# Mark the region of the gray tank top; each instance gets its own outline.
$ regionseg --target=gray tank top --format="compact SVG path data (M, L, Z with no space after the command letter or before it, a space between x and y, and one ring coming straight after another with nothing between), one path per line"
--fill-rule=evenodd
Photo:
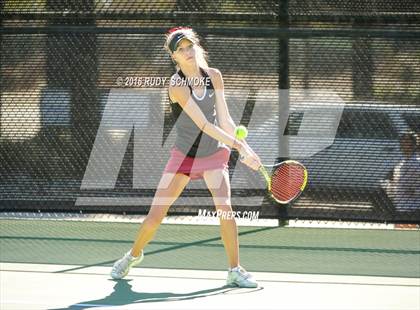
M219 147L223 147L223 144L204 133L184 111L180 105L176 102L173 102L169 99L171 103L172 113L175 123L177 135L176 137L175 146L186 155L190 157L201 157L208 156L216 152ZM213 85L210 80L209 86L205 87L202 97L198 97L193 91L190 85L188 85L192 97L210 123L217 125L215 102L215 93ZM201 74L206 78L210 79L205 71L200 67ZM179 69L178 74L182 80L186 78L182 71Z

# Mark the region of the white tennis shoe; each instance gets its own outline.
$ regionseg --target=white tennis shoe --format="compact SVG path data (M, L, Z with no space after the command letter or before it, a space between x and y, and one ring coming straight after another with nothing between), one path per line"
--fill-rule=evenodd
M143 260L144 256L143 251L141 253L138 257L135 257L131 255L131 248L123 257L115 262L112 268L111 275L112 279L121 279L125 277L128 273L131 267L137 265Z
M228 271L228 276L226 281L227 285L234 285L243 288L254 288L258 287L258 283L257 282L250 273L247 272L243 267L239 266Z

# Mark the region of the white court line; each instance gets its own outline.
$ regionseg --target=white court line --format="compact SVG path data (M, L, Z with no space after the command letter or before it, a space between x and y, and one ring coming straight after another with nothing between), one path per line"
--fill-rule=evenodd
M123 223L142 223L146 217L146 215L129 214L131 215L112 214L56 212L0 212L0 220L43 220L66 221L77 221ZM383 230L392 230L396 229L403 230L420 231L420 225L409 227L399 226L395 224L385 223L363 222L342 221L322 220L289 220L283 224L287 228L325 228L348 229ZM170 215L163 219L164 224L202 225L220 226L218 218L204 217L196 215L192 216L182 215L178 216ZM279 219L268 219L264 218L250 219L238 217L236 220L238 226L276 227L280 226Z
M307 283L340 284L375 285L404 286L420 286L420 278L392 277L368 276L336 275L313 274L280 273L258 272L251 272L260 282L296 282ZM16 263L0 263L0 271L19 272L61 273L61 271L76 269L65 273L84 275L109 275L110 267L99 266L85 267L78 265L29 264ZM145 277L168 278L198 279L217 280L224 280L228 271L198 270L188 269L134 268L130 272L130 277Z
M249 310L254 309L280 309L367 310L387 309L392 310L418 310L420 306L420 279L408 278L319 275L253 272L261 287L257 289L239 289L224 287L226 271L133 268L126 280L120 281L109 280L110 267L88 267L65 272L60 271L83 267L75 265L64 265L0 263L0 310L66 309L70 306L74 309L90 307L97 309L166 309L170 310L227 309Z
M69 221L78 222L83 221L92 222L115 223L134 223L139 224L143 222L147 215L130 215L108 214L73 213L63 212L59 213L51 212L0 212L0 220L38 220L61 221ZM218 218L209 217L196 215L192 216L183 215L179 216L175 216L169 215L164 218L162 222L164 224L200 225L219 226L220 224ZM257 218L259 219L250 219L239 217L236 220L238 226L275 227L279 227L279 220L275 219Z

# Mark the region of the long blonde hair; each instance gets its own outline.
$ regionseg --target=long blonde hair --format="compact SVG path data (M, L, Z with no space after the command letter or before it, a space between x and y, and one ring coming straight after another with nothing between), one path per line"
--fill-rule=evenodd
M187 39L192 41L196 50L197 63L201 68L205 69L209 68L207 60L208 56L206 51L204 49L200 44L199 36L194 30L188 27L178 27L176 28L172 28L166 35L166 40L164 46L169 55L172 55L172 52L169 47L169 44L174 37L175 36L181 33L185 35ZM175 64L178 69L179 69L179 65Z

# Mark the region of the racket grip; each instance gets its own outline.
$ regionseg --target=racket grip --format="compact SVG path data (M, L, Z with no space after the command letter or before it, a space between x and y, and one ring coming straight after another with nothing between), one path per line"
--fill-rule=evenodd
M265 179L267 184L268 189L270 192L271 188L271 178L268 172L264 166L260 166L259 170Z

